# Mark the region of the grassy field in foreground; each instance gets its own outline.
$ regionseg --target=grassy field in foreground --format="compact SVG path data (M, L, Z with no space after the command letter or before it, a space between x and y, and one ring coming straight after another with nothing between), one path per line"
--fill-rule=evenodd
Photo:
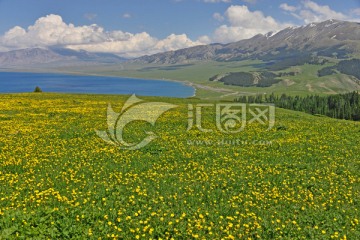
M210 134L194 130L187 131L188 104L204 103L200 100L145 97L147 101L168 102L179 106L162 115L155 126L135 122L126 130L130 140L142 139L146 131L154 131L159 137L146 147L136 151L120 150L117 146L108 145L96 135L95 130L107 130L106 111L109 102L118 113L128 96L39 94L0 95L0 239L14 238L91 239L105 238L142 239L302 239L360 239L359 215L360 195L360 150L359 146L360 128L359 123L312 116L301 113L277 109L275 127L268 132L263 125L249 124L243 132L236 134L226 134L216 131ZM215 130L213 112L207 111L203 114L204 125ZM229 144L239 139L241 144Z

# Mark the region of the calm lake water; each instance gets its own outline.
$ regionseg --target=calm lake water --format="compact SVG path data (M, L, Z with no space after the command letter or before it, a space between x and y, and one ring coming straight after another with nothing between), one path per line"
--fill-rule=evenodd
M45 73L29 73L7 72L0 72L0 93L10 93L33 92L36 86L38 86L45 92L72 93L114 94L133 94L147 96L162 96L183 98L193 96L195 91L192 87L176 82L157 80L134 79L119 77L86 76L59 74Z

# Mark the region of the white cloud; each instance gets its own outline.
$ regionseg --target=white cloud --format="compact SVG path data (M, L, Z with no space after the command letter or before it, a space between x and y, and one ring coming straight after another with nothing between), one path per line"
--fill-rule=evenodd
M131 14L127 13L125 13L121 16L124 18L131 18L132 17Z
M351 13L357 16L360 16L360 8L356 8L356 9L351 10Z
M213 18L220 22L224 21L224 17L219 13L214 13L213 16Z
M198 43L199 42L202 44L208 44L212 43L212 41L210 37L205 35L204 36L200 36L198 39Z
M257 3L257 0L241 0L244 2L253 4Z
M264 34L271 31L275 32L292 25L277 20L270 16L266 16L262 11L251 11L246 5L232 5L223 13L214 13L212 17L223 24L216 28L211 36L201 36L195 41L191 40L187 35L183 34L178 35L172 34L163 39L158 39L145 32L136 33L132 33L120 31L107 31L95 24L90 25L78 26L64 22L61 16L55 15L50 15L40 18L32 25L25 29L18 26L12 28L0 37L0 51L36 47L46 47L55 46L66 47L77 50L83 49L88 51L97 52L107 52L116 53L122 56L129 57L133 57L189 47L202 44L208 44L214 42L228 43L250 38L260 33ZM328 6L318 4L310 0L305 0L294 6L284 3L279 6L284 11L306 23L323 21L328 19L351 20L356 20L356 17L360 16L360 9L355 9L347 14L333 10ZM96 14L87 14L83 16L90 20L96 18ZM207 2L230 2L230 0L201 0ZM121 16L127 19L131 17L130 13L125 13ZM254 0L245 0L248 2L254 2Z
M297 9L297 7L286 4L288 3L284 3L280 5L280 8L286 11L293 12L295 12Z
M160 40L150 36L147 32L136 34L130 34L128 33L124 35L123 33L119 33L119 35L123 35L121 40L111 41L107 41L99 43L88 44L72 45L68 45L67 48L78 50L84 50L92 52L104 52L119 53L119 55L126 57L134 57L153 54L161 52L170 51L176 50L193 46L202 44L206 43L199 40L199 41L194 42L187 37L186 34L177 35L173 34L169 35L167 38Z
M85 18L90 21L94 20L97 16L97 14L93 13L86 13L85 15L84 13L84 18Z
M225 13L225 16L229 24L225 24L216 29L213 37L214 41L224 43L232 42L237 41L244 39L250 38L260 33L263 34L267 33L271 31L278 31L289 26L289 24L280 23L270 16L266 16L260 11L250 11L247 6L241 6L238 5L234 6L230 6Z
M131 57L135 57L147 54L151 54L159 52L179 49L207 43L206 38L202 38L197 41L193 41L184 34L178 35L172 34L164 39L158 39L145 32L135 34L121 31L115 31L107 32L101 27L95 24L87 26L76 26L64 22L60 15L48 15L37 20L34 25L30 26L26 29L17 26L9 30L2 36L0 36L0 49L4 50L8 50L25 48L40 47L61 46L77 50L81 49L94 52L107 52L116 53L122 56Z
M0 45L2 45L10 48L25 47L31 47L55 45L76 44L98 42L103 41L105 37L103 29L95 25L76 27L72 24L67 25L59 15L49 15L48 16L40 18L31 26L26 30L18 26L11 29L0 38Z
M288 12L293 16L307 24L314 22L320 22L325 21L330 19L343 20L354 21L358 21L358 19L355 19L353 15L356 15L357 10L353 10L351 14L345 14L341 12L338 12L332 9L327 5L321 5L313 1L309 0L305 0L301 2L300 7L294 7L284 3L280 5L280 8ZM357 12L360 13L360 10Z
M330 19L345 20L347 19L347 16L342 13L334 11L330 7L326 5L322 6L312 1L307 1L303 2L303 4L306 9L307 10L301 10L300 15L300 16L304 18L305 23L316 22L322 21Z
M216 29L212 37L212 41L224 43L228 43L250 38L258 34L264 34L270 32L276 32L285 28L294 25L288 23L280 22L269 16L265 16L263 12L259 11L250 11L248 7L244 5L233 5L227 9L224 15L216 13L212 17L218 20L227 21L226 23ZM283 10L307 24L313 22L319 22L331 19L354 21L360 21L353 16L360 14L360 9L356 9L352 11L352 14L346 14L332 10L328 5L320 5L310 0L302 0L298 6L293 6L286 3L281 4L279 7Z

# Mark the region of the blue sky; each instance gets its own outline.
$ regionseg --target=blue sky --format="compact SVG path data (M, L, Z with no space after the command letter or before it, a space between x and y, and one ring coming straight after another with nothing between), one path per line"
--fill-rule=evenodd
M331 18L354 21L360 20L360 0L327 1L323 0L306 0L302 1L288 0L145 0L12 0L0 0L0 47L2 51L35 46L42 47L58 45L75 49L84 49L90 51L114 52L124 56L134 56L185 47L200 44L214 42L230 42L248 38L258 33L265 33L269 31L277 31L290 25L301 25L316 21L321 21ZM47 30L52 37L56 35L59 39L44 39ZM71 39L71 34L73 30L78 32L79 36L75 39ZM80 28L96 24L101 30L94 27L90 29ZM57 22L48 28L45 25L51 22ZM79 35L88 36L82 42ZM35 26L36 30L28 30L29 26ZM17 26L16 31L7 32ZM42 18L38 26L35 22ZM69 27L69 24L73 24L75 28ZM65 41L62 37L68 34ZM49 14L53 17L45 19ZM93 36L89 31L96 32ZM116 46L115 42L119 42Z

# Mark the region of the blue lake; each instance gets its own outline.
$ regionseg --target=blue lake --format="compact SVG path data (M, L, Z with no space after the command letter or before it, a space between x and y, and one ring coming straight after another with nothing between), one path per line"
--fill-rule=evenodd
M117 77L91 76L70 75L64 74L42 73L5 72L0 72L0 93L12 93L33 92L36 86L38 86L45 92L70 93L108 94L133 94L145 96L162 96L183 98L193 96L195 91L192 87L181 83L161 80L133 79L129 78Z

